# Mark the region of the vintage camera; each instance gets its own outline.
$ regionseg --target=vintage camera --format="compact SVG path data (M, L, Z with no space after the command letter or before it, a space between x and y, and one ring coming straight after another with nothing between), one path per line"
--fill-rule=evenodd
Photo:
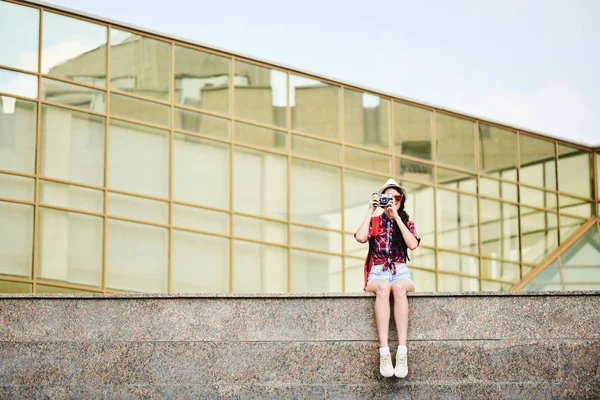
M378 194L379 203L379 207L385 208L386 206L392 202L393 195L391 194Z

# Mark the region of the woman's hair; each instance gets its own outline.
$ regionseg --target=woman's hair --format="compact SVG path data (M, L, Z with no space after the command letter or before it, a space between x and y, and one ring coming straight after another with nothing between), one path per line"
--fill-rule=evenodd
M392 252L396 253L399 252L405 256L407 260L409 260L407 251L408 249L402 234L398 225L394 219L393 223L392 246ZM405 210L404 211L406 198L402 195L402 200L398 213L403 223L408 227L409 216Z

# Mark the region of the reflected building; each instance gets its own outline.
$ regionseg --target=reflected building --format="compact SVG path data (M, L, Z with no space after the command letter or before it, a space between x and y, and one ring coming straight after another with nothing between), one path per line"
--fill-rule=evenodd
M423 240L409 265L418 291L521 290L599 288L598 201L599 151L593 148L425 105L187 42L27 2L0 0L0 14L6 17L0 33L14 39L0 54L0 292L114 291L157 292L347 292L362 290L362 267L367 248L355 242L352 234L365 216L369 195L392 176L410 191L407 208Z

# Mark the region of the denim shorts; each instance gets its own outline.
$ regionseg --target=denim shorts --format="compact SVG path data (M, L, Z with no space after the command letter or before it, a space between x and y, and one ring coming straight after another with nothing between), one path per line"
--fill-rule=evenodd
M382 265L372 265L371 270L368 277L369 282L374 279L378 279L386 281L390 284L400 279L411 280L411 277L407 267L406 263L400 263L396 265L396 274L393 276L392 271L389 267L385 272Z

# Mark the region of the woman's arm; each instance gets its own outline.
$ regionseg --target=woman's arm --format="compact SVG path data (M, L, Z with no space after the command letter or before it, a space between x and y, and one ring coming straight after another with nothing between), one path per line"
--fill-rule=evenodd
M377 194L373 194L369 202L369 209L365 218L359 227L354 235L355 239L360 243L364 243L368 241L369 225L377 204L379 204L379 199Z
M405 224L404 224L399 216L395 216L395 220L398 225L400 229L405 242L409 250L415 250L418 246L420 242L413 234Z

